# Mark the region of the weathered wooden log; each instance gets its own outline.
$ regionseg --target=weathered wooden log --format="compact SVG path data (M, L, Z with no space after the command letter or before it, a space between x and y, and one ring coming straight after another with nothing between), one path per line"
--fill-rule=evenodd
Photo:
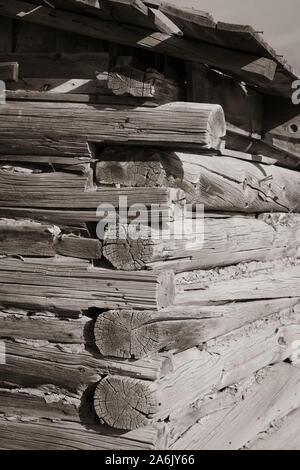
M151 193L145 188L97 188L93 186L91 170L87 175L80 175L72 173L58 172L43 172L39 170L3 165L0 168L0 205L9 206L36 208L87 209L94 209L95 216L99 205L118 208L120 204L120 197L126 198L125 210L134 204L144 204L148 209L153 204L157 205L156 211L168 212L171 218L176 211L180 209L184 201L184 194L181 190L161 188L154 189ZM99 210L98 221L105 215L104 206ZM103 212L102 217L99 212Z
M298 194L300 194L300 176L298 172L270 165L258 165L254 163L223 156L209 156L176 152L161 152L161 150L123 150L113 148L100 155L101 160L97 165L96 176L99 184L120 184L124 186L146 186L150 187L163 186L173 186L184 189L188 203L203 203L207 211L211 210L249 212L287 212L291 211L298 212L300 208Z
M19 66L20 65L16 62L4 62L0 61L0 80L7 81L14 81L14 82L18 80Z
M104 376L111 373L133 377L148 381L153 381L168 374L172 369L172 361L168 354L153 355L151 359L146 358L135 361L130 360L126 361L122 360L104 359L94 348L87 348L82 344L59 344L38 340L10 340L0 337L5 342L6 364L0 364L0 388L21 387L25 388L42 387L52 385L54 391L57 387L64 390L66 396L75 396L81 398L84 393Z
M86 261L67 257L45 258L32 258L16 259L7 257L0 259L0 306L15 306L53 311L58 310L85 310L91 307L106 308L131 308L160 309L173 303L175 287L174 276L172 271L146 273L118 272L103 268L96 268Z
M0 255L7 255L36 256L48 257L52 257L58 254L75 258L92 259L97 259L101 258L102 254L101 244L99 240L63 234L58 226L41 223L31 220L0 219Z
M174 451L187 449L192 450L238 450L245 446L247 442L265 429L274 419L279 419L291 411L299 407L300 401L299 387L300 383L300 370L287 364L279 364L257 373L249 388L243 394L243 398L235 405L222 408L201 420L189 430L170 448Z
M77 172L84 174L88 174L90 167L91 157L79 157L61 156L28 155L0 155L1 166L2 165L12 166L37 164L41 167L46 169L44 170L49 172L57 171L61 171L63 170Z
M2 337L14 339L29 339L38 341L46 341L52 343L90 344L94 344L93 329L94 324L93 320L86 316L80 316L73 318L59 316L45 312L28 312L17 309L13 310L0 311L0 329Z
M246 445L247 450L288 450L298 450L300 446L300 406L283 418L274 420L269 427L269 428L264 431L259 433L258 436Z
M46 138L55 142L67 140L71 136L74 145L79 141L94 143L114 143L144 145L182 146L203 149L218 149L221 145L221 140L225 133L225 122L223 110L219 105L197 104L182 102L176 102L162 105L154 108L144 107L133 107L90 105L82 103L18 102L11 101L0 108L1 153L33 154L56 155L54 149L49 147L47 154L41 152L39 142ZM21 133L26 152L14 138Z
M188 349L230 332L252 322L289 308L293 309L300 314L300 298L289 298L265 301L235 302L226 305L206 306L190 306L181 307L176 305L158 312L129 310L109 311L99 315L96 321L94 330L95 342L101 354L108 357L139 358L150 355L156 352L168 350L177 351Z
M96 389L94 400L95 408L101 422L120 429L134 429L152 422L166 419L174 409L182 407L207 394L214 390L220 390L245 378L268 364L280 362L291 356L293 348L292 343L300 337L299 315L287 310L284 314L276 315L259 320L240 329L214 340L208 341L202 350L193 348L173 356L173 372L154 382L134 379L130 377L123 377L111 374L100 381Z
M207 305L217 302L225 302L266 299L272 299L288 297L294 297L297 293L299 289L300 269L300 259L295 260L287 258L270 262L252 262L218 269L198 271L184 274L182 276L184 292L177 294L176 301L181 305L188 305L195 302L199 305Z
M35 14L22 14L22 20L77 33L114 42L117 37L122 44L145 49L154 48L155 52L177 57L182 59L195 61L223 69L243 80L253 82L257 84L274 79L277 65L273 60L232 50L179 37L135 26L128 26L110 21L104 21L99 18L93 18L57 9L54 14L52 8L43 7L37 10L33 4L16 0L11 0L9 4L1 0L1 14L10 18L15 18L19 12L30 12L35 9Z
M120 433L113 433L112 430L98 424L91 426L87 426L83 424L71 422L66 420L62 422L52 422L47 419L42 419L34 422L10 420L0 417L0 447L9 450L96 450L107 450L111 451L120 450L147 450L162 449L162 444L158 437L157 431L151 427L148 427L120 435Z
M149 69L145 72L132 67L116 66L108 73L108 87L116 96L129 95L139 98L153 98L156 102L163 103L174 101L180 101L184 96L183 89L173 80L167 79L161 74L153 69Z
M177 220L169 225L170 237L164 237L164 231L145 228L137 239L134 227L127 225L118 226L119 231L127 235L119 239L110 229L105 233L103 253L116 269L127 270L154 269L172 269L177 272L199 269L203 269L255 260L261 261L270 260L287 256L298 256L300 252L300 216L282 213L275 214L267 213L251 218L244 218L240 216L222 219L206 218L198 221L187 219L182 219L182 226ZM183 232L190 226L191 234ZM133 236L129 235L133 229Z

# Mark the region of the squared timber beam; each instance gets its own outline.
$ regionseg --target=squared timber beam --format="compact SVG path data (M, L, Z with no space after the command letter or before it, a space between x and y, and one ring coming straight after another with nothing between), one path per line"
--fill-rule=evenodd
M18 81L19 68L19 64L16 62L4 62L0 63L0 80L7 81Z

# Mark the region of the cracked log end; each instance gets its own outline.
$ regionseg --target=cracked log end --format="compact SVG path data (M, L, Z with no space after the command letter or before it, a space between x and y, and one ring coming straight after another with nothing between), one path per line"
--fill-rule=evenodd
M116 268L120 270L139 270L144 269L146 262L153 260L159 240L154 241L150 235L148 226L139 226L139 237L135 231L135 226L129 226L119 225L117 229L117 234L113 234L113 229L106 232L103 245L103 254L112 264Z
M104 356L127 358L139 358L157 351L157 345L159 338L158 323L148 323L153 316L151 312L127 310L115 310L106 312L98 316L94 330L95 341L100 353Z
M152 384L144 381L128 377L114 376L107 376L97 384L94 396L94 406L101 423L117 429L132 430L149 424L149 416L157 411L157 403L153 395Z

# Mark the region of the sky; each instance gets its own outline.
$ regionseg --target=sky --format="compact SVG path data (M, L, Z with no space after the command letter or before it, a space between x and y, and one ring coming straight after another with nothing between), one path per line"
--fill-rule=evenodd
M171 3L179 5L192 5L203 11L211 13L216 21L222 21L243 24L248 24L258 31L264 31L264 39L275 49L278 54L282 54L294 68L300 72L300 0L196 0L167 0Z

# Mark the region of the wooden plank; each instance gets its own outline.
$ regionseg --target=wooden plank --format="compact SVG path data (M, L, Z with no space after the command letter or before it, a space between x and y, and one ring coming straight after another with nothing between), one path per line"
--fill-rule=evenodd
M150 187L165 186L176 186L185 191L187 202L193 204L204 204L206 211L231 211L253 213L274 211L278 212L299 211L300 176L298 172L270 165L259 165L252 162L223 156L211 156L193 153L171 152L164 152L154 149L131 149L109 148L100 154L96 169L96 178L100 184L115 184Z
M2 166L4 162L4 164L9 166L16 165L23 165L30 164L34 163L45 169L45 171L59 171L63 170L79 172L79 173L88 174L90 167L91 158L78 156L78 157L63 156L61 157L57 156L31 155L0 155L0 161Z
M98 73L97 79L87 78L34 78L30 77L20 78L17 83L8 84L7 89L9 91L22 93L29 92L43 92L50 99L49 95L54 94L72 94L93 95L102 94L107 95L111 94L107 87L107 73Z
M229 334L206 343L204 350L191 349L173 356L173 372L154 382L149 382L128 377L111 374L100 381L96 389L94 399L95 409L101 422L119 429L133 429L167 418L172 411L188 404L213 391L222 389L247 377L268 364L281 362L290 356L292 351L292 342L298 339L300 334L299 313L294 315L287 311L284 317L278 316L268 317L266 321L259 320Z
M147 227L137 233L136 227L128 225L118 226L118 232L106 230L103 245L103 254L115 268L122 270L163 269L172 269L176 272L190 271L196 269L205 269L248 261L263 261L290 256L297 256L300 252L300 215L280 214L264 214L252 218L234 217L221 220L212 218L195 221L187 219L170 223L166 229L151 229ZM123 237L118 237L117 233L122 233Z
M16 62L0 62L0 79L4 81L12 81L16 82L18 79L19 68L19 64Z
M181 146L205 149L217 149L221 144L221 140L225 133L225 123L223 111L219 105L197 104L178 102L165 104L154 108L90 105L81 103L17 102L11 102L6 105L2 105L0 110L1 152L9 154L22 154L27 146L26 154L35 154L54 155L58 153L51 148L45 153L41 152L39 141L47 148L48 141L53 142L51 146L60 147L60 141L66 140L71 136L73 145L85 140L89 142L102 144L111 142L124 144L143 145ZM22 134L21 144L15 136ZM33 149L28 150L31 143Z
M99 240L63 234L58 226L40 223L35 221L29 220L0 219L0 255L7 255L34 256L48 257L52 257L58 254L66 256L71 256L75 258L92 259L100 259L102 255L101 244Z
M299 108L292 103L291 99L286 99L278 97L272 97L265 96L264 101L263 128L264 134L264 140L275 147L283 150L300 158L300 117Z
M280 148L276 146L264 139L257 138L250 133L231 124L227 123L227 130L225 144L229 152L231 149L236 151L249 153L260 156L261 161L265 158L272 158L276 160L276 165L296 170L299 170L300 159L296 152L291 152L291 147L287 149Z
M174 276L172 272L162 272L141 273L124 272L120 273L104 268L95 268L89 263L83 260L65 257L47 258L26 258L22 259L6 258L0 259L0 305L16 305L21 306L24 300L24 307L40 309L40 298L45 298L42 302L45 309L49 309L49 311L62 310L67 306L76 311L93 307L108 309L117 308L158 309L168 306L173 302L175 287Z
M172 451L181 450L237 450L242 448L245 444L274 420L279 418L298 407L300 398L299 389L299 370L287 364L278 364L257 374L252 384L238 403L210 415L201 420L196 424L171 447Z
M108 311L98 315L94 331L96 345L102 355L110 357L133 358L139 358L150 355L156 352L172 350L177 352L193 347L230 332L256 320L265 318L277 312L283 312L286 308L294 309L299 315L299 298L282 299L241 302L233 302L225 305L205 306L190 305L182 307L175 305L157 312L133 310L129 311L121 310Z
M93 52L75 53L53 53L39 52L35 53L31 52L24 52L20 53L0 53L0 62L9 62L13 61L19 63L19 75L22 80L28 78L67 79L96 79L97 75L101 75L108 70L109 55L103 52L97 53Z
M270 299L289 297L293 297L298 289L300 270L299 260L296 260L290 258L268 262L254 262L227 267L220 269L204 271L198 271L196 275L191 273L191 280L184 287L185 292L178 294L177 299L179 305L190 304L194 301L203 305L221 301L226 302L247 300ZM189 277L187 273L185 277L187 281Z
M246 445L246 449L253 450L299 450L300 446L300 408L296 409L283 418L273 421L270 427L265 431L260 433L256 439Z
M276 64L273 60L232 51L216 46L198 43L164 33L147 31L143 28L127 26L104 21L99 18L91 18L73 13L66 13L62 11L44 7L37 9L31 4L16 0L12 0L8 5L4 0L0 1L0 11L2 15L52 27L82 34L114 42L117 36L120 43L146 49L150 48L156 52L189 60L205 63L214 67L220 68L236 75L241 79L258 83L274 79Z

